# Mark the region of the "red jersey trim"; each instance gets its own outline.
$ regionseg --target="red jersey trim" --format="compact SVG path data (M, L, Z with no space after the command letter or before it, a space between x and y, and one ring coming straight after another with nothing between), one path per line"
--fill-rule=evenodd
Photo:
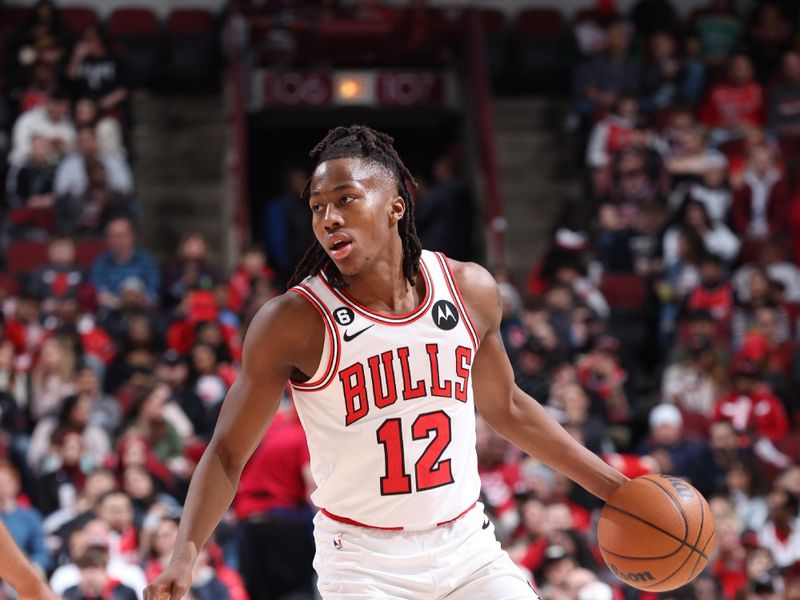
M404 527L400 526L396 527L384 527L365 524L355 520L333 514L323 508L320 509L323 514L333 520L347 524L365 528L387 531L403 531ZM469 507L453 518L437 523L436 527L446 525L464 516L476 506L477 502L473 502Z
M480 344L480 339L476 332L474 325L466 308L458 283L453 275L446 258L443 254L437 252L435 254L441 266L448 288L462 315L465 325L473 344L475 351L477 351Z
M302 391L320 391L329 385L334 378L335 373L338 369L340 357L340 351L338 337L338 331L332 318L326 309L324 303L306 286L301 284L288 290L300 295L310 302L321 316L325 324L328 335L331 342L331 350L328 359L328 363L324 372L317 381L312 381L300 383L289 381L293 388Z
M373 311L359 303L345 292L334 288L330 285L323 271L320 271L320 278L326 286L338 299L358 313L366 318L378 323L386 325L406 325L414 322L423 316L428 310L433 302L434 293L432 279L429 274L425 263L421 259L420 263L421 271L426 284L426 291L422 302L414 310L402 315L390 315Z

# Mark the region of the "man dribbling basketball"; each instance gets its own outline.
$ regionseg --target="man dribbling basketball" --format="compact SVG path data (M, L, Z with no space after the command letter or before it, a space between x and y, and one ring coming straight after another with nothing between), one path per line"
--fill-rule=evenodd
M522 574L501 549L477 499L480 489L475 448L475 406L497 433L605 500L627 479L572 439L536 401L517 389L498 329L502 313L495 282L489 273L477 265L450 261L440 254L422 251L415 232L410 187L416 185L386 135L361 126L333 129L311 154L319 161L304 193L312 213L312 224L317 240L298 267L290 291L262 306L247 333L241 374L229 391L214 435L192 480L171 565L145 590L145 600L179 600L190 587L192 566L198 553L232 501L240 473L275 412L286 381L292 384L297 411L307 433L313 474L318 487L312 498L320 510L315 519L316 567L323 599L429 598L507 600L536 598Z
M55 595L43 580L43 574L38 573L35 568L26 558L17 546L5 526L0 521L0 578L9 582L16 590L18 600L58 600Z

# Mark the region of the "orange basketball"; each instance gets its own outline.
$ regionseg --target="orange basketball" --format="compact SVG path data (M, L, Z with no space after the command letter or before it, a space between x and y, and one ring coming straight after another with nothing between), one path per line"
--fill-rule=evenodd
M620 487L608 500L600 515L598 526L598 539L600 551L609 567L619 579L637 589L655 592L672 590L690 582L703 570L715 547L716 538L714 520L708 503L694 487L682 479L667 475L647 475L632 480Z

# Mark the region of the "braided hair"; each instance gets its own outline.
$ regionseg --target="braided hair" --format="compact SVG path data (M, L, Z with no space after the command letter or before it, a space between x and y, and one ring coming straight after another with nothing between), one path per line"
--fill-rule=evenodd
M401 238L403 253L403 273L410 285L414 287L419 270L419 262L421 254L421 244L416 231L413 209L414 205L411 190L418 188L417 183L393 147L393 138L386 134L362 125L354 125L349 127L338 127L329 131L323 140L310 152L310 156L317 159L317 166L325 161L343 158L360 158L373 161L386 168L394 177L397 183L398 193L405 202L405 211L398 223L398 232ZM289 282L289 287L296 285L308 277L323 272L332 286L339 289L347 288L347 283L332 260L318 241L314 241L301 260ZM307 201L310 197L310 178L306 184L302 193L302 198Z

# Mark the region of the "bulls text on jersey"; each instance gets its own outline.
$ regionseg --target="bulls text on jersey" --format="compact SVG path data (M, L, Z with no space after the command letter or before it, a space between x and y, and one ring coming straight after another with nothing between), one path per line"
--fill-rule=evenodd
M345 423L349 426L366 416L372 407L382 409L392 405L400 399L408 401L427 396L455 399L466 403L473 353L471 348L460 346L455 347L455 380L441 376L439 365L439 344L429 342L425 347L428 368L421 373L412 373L410 363L418 361L409 360L411 349L406 346L386 351L368 358L366 368L363 362L357 362L339 371L338 376L342 389L345 406Z

